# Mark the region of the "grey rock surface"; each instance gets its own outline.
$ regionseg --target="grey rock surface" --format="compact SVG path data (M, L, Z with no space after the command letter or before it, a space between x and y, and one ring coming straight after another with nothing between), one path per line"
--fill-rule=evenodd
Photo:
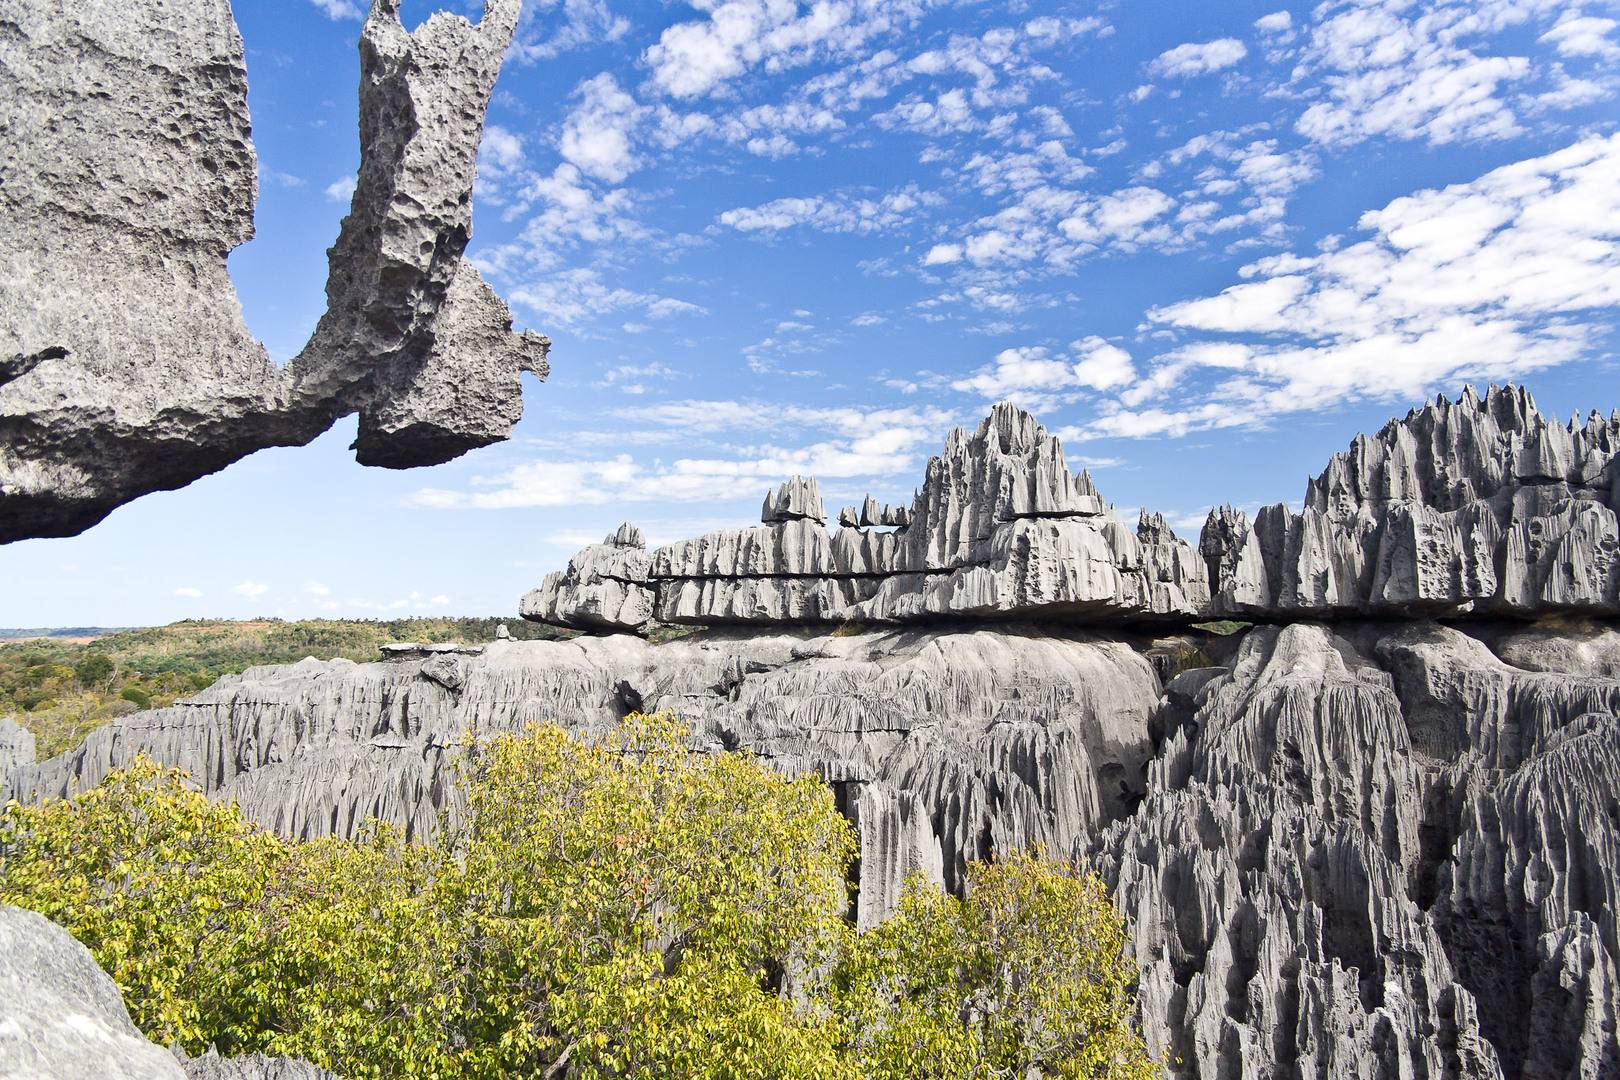
M1381 614L1535 615L1560 612L1620 614L1620 409L1605 419L1596 412L1565 424L1544 417L1523 387L1507 387L1478 396L1468 387L1455 403L1442 397L1371 436L1360 436L1307 486L1303 510L1296 514L1282 504L1265 507L1253 519L1227 506L1211 511L1199 544L1208 566L1214 612L1237 615L1305 617Z
M146 1040L133 1025L116 984L69 933L36 913L0 904L0 1077L18 1080L83 1080L89 1076L114 1080L185 1080L185 1071L168 1051Z
M1436 624L1366 621L1257 627L1235 639L1166 638L990 626L871 629L856 633L738 628L703 631L657 646L630 635L487 644L481 650L397 649L371 665L339 660L251 669L174 706L121 718L57 759L3 769L0 798L64 794L143 752L187 769L211 792L288 836L349 835L374 815L422 836L458 804L447 769L462 739L551 720L589 736L633 709L672 709L706 750L748 750L786 774L815 773L830 783L861 839L856 919L869 926L891 910L905 876L917 872L958 889L965 861L1037 843L1087 861L1102 871L1131 927L1146 1035L1179 1076L1606 1077L1620 1060L1616 1018L1620 892L1620 679L1607 669L1612 627L1592 622Z
M336 1080L335 1074L301 1060L253 1054L225 1059L213 1052L189 1060L148 1041L132 1022L118 987L85 947L64 930L37 913L0 904L0 1080L188 1080Z
M255 1053L226 1058L211 1051L203 1055L185 1060L183 1066L187 1080L338 1080L337 1074L303 1060L283 1057L273 1057Z
M25 765L35 761L35 739L32 733L24 728L9 716L0 716L0 771L15 765Z
M587 548L523 599L524 617L570 627L645 632L656 621L687 624L904 623L946 619L1159 620L1195 616L1209 604L1205 564L1159 517L1145 517L1134 532L1116 518L1086 475L1068 471L1060 444L1028 413L1004 402L972 432L952 431L942 453L929 461L926 477L910 509L882 506L868 496L860 510L844 508L837 533L826 532L824 504L815 481L794 476L766 498L760 527L722 530L659 548L648 557L625 555L612 543Z
M359 460L393 467L436 463L506 436L521 411L521 371L546 376L546 338L512 332L510 312L465 260L475 159L487 100L518 16L519 0L490 0L479 24L441 12L407 35L398 19L398 0L375 0L360 37L361 168L354 200L330 255L327 311L303 353L282 369L248 333L225 265L229 252L252 237L257 162L250 138L243 45L227 1L61 4L46 0L5 0L0 5L0 96L6 119L0 126L0 228L0 541L78 533L139 494L180 487L263 447L308 443L343 415L360 412Z

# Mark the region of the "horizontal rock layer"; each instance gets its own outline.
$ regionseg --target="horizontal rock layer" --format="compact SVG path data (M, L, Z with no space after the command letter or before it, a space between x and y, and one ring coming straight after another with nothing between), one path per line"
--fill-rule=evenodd
M1059 442L1024 411L1002 403L970 434L953 430L942 453L929 461L925 480L909 510L866 500L860 510L844 508L837 533L826 532L824 504L816 481L795 476L766 498L760 527L723 530L660 547L646 560L615 537L585 549L521 601L524 617L576 628L645 631L656 621L683 623L889 623L968 618L1117 618L1143 621L1194 617L1208 605L1204 562L1156 516L1130 530L1116 519L1087 476L1069 473Z
M1134 530L1119 522L1085 473L1069 473L1060 444L1025 411L999 404L971 435L957 429L933 459L910 509L881 506L872 498L840 512L837 532L826 532L822 499L815 482L796 476L766 498L763 526L718 531L630 557L616 540L586 549L522 600L524 616L573 628L645 631L656 621L695 623L929 622L950 619L1025 619L1084 622L1193 620L1232 616L1271 620L1378 615L1535 616L1553 613L1620 614L1620 413L1560 425L1541 416L1526 390L1511 388L1429 404L1335 457L1308 489L1301 513L1278 503L1249 516L1228 506L1211 511L1196 552L1178 539L1161 514L1142 513Z
M243 46L227 0L66 5L50 0L10 0L0 36L0 99L12 104L0 135L0 453L0 541L78 533L139 494L180 487L263 447L307 444L345 414L359 412L358 460L393 467L437 463L507 436L521 413L521 372L546 375L546 338L512 331L510 312L462 255L470 234L472 185L484 111L521 7L518 0L490 0L479 24L439 12L408 34L398 20L398 0L375 0L360 36L360 170L352 205L329 256L328 307L308 345L284 369L275 365L245 326L225 260L252 235L256 183Z

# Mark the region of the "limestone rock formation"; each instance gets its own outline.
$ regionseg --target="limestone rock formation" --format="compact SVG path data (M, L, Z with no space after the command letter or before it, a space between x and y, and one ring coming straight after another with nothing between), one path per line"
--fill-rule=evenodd
M0 1076L33 1080L83 1080L88 1077L128 1080L333 1080L333 1074L302 1061L256 1055L223 1059L212 1053L181 1063L174 1054L146 1040L133 1025L115 981L98 966L89 951L62 928L31 911L0 904Z
M860 511L845 507L836 534L821 527L826 515L816 482L795 476L766 498L760 527L723 530L631 557L612 542L587 548L523 600L524 617L571 627L644 632L654 621L691 624L893 623L1008 618L1150 620L1194 616L1208 605L1204 563L1160 518L1145 518L1134 533L1116 518L1086 475L1069 472L1059 442L1025 411L1002 403L971 433L952 431L942 454L931 459L911 509L881 506L868 496Z
M1542 416L1527 390L1508 386L1479 397L1468 387L1455 403L1442 397L1370 437L1360 436L1307 486L1304 509L1296 514L1279 504L1262 509L1251 524L1244 512L1225 507L1212 511L1201 538L1215 610L1224 614L1299 617L1400 613L1533 615L1555 611L1620 614L1620 411L1559 423Z
M655 646L629 635L554 641L496 641L473 653L394 649L378 664L335 660L250 669L170 707L133 715L92 733L81 747L43 763L0 771L0 799L67 794L143 753L185 769L211 794L236 800L249 815L288 836L349 835L370 816L392 821L417 836L431 829L455 792L443 768L464 735L516 730L531 722L557 722L588 735L635 709L670 709L691 727L700 746L748 749L787 773L816 772L834 785L861 832L861 919L870 923L888 910L912 870L955 885L965 860L1036 841L1066 850L1139 798L1158 683L1150 662L1128 643L1087 635L987 629L950 633L887 631L844 636L709 631Z
M35 759L35 739L32 733L8 716L0 716L0 772L11 766L32 763Z
M521 411L521 372L547 375L545 337L512 331L510 312L462 255L470 235L472 183L483 115L519 11L519 0L490 0L479 24L441 12L406 34L394 0L375 0L361 34L361 168L351 210L329 255L328 309L301 355L279 369L247 331L225 263L230 251L252 237L257 165L249 131L243 46L227 0L62 5L51 0L4 0L0 5L0 100L8 103L0 137L0 413L0 541L78 533L139 494L179 487L263 447L306 444L347 413L360 412L358 456L363 463L394 467L437 463L507 436Z
M589 736L631 710L672 709L706 750L748 750L784 773L822 776L860 835L856 920L868 926L889 911L910 872L959 888L965 861L1037 843L1087 862L1104 875L1128 921L1141 978L1141 1021L1151 1046L1177 1077L1600 1078L1620 1076L1620 634L1607 603L1616 450L1612 422L1548 425L1519 390L1420 410L1329 466L1301 513L1214 514L1196 555L1153 513L1126 529L1032 417L1002 405L973 433L953 432L904 518L870 501L829 534L815 483L797 477L767 499L764 523L650 549L626 524L524 599L524 616L590 629L641 629L656 621L726 623L658 646L627 633L469 647L393 645L372 665L340 660L251 669L170 707L124 717L46 763L0 723L0 800L64 794L144 752L190 771L203 788L288 836L349 835L373 815L420 835L459 805L446 768L462 739L553 720ZM1220 638L1185 624L1156 639L1135 624L1152 616L1188 624L1209 616L1206 579L1219 584L1218 611L1262 614L1268 622ZM1415 544L1405 522L1452 522ZM783 626L849 620L874 626Z

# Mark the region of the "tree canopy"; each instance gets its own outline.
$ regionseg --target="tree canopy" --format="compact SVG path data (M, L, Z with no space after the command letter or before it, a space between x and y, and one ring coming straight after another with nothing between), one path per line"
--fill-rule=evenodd
M39 910L83 940L124 991L135 1023L157 1041L232 1054L255 1050L307 1058L348 1077L851 1077L1149 1077L1155 1069L1132 1026L1134 973L1124 954L1124 931L1097 878L1029 853L972 868L965 900L914 880L889 922L860 934L845 921L855 836L818 778L779 776L748 755L694 753L670 718L633 716L606 737L585 741L543 726L467 748L458 811L425 843L376 823L356 840L283 841L192 789L183 774L142 761L72 799L6 807L0 819L0 901Z

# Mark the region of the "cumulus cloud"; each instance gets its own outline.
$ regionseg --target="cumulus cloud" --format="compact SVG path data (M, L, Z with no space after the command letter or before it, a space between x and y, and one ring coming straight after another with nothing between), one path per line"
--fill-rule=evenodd
M1195 339L1160 356L1144 381L1122 393L1086 431L1096 436L1172 433L1253 422L1267 416L1368 397L1421 397L1433 388L1469 379L1505 379L1587 356L1598 331L1593 317L1620 302L1620 140L1618 136L1588 138L1557 152L1495 169L1471 182L1417 192L1361 216L1366 240L1307 256L1288 254L1263 258L1243 269L1245 280L1216 294L1151 310L1149 322ZM1142 405L1198 374L1214 374L1216 383L1198 394L1204 403L1189 410Z
M1422 140L1438 145L1509 138L1523 131L1507 89L1537 77L1537 69L1528 56L1493 54L1492 39L1503 31L1564 8L1567 16L1541 38L1568 56L1603 56L1611 20L1569 15L1574 5L1558 0L1529 4L1492 0L1479 3L1433 3L1415 6L1406 0L1342 1L1320 9L1325 15L1312 30L1295 78L1316 76L1326 94L1302 112L1295 125L1299 133L1314 141L1343 146L1375 137Z
M204 595L202 591L194 587L186 586L182 586L173 590L173 595L184 598L195 599L200 598Z
M1597 57L1611 60L1620 55L1620 48L1609 36L1618 24L1616 20L1592 16L1583 16L1570 12L1540 37L1540 41L1552 44L1561 55L1568 57Z
M1203 43L1185 43L1163 52L1149 64L1149 70L1154 76L1183 78L1206 74L1233 66L1247 56L1247 47L1236 38L1223 38Z
M526 463L492 476L474 478L470 490L421 489L410 498L409 505L435 509L486 509L732 499L755 485L761 493L794 473L829 479L871 478L910 473L918 467L920 452L933 446L952 415L937 409L811 408L753 402L700 400L662 403L620 412L627 422L663 428L671 437L713 438L717 432L741 431L768 437L764 445L738 447L729 456L685 457L670 461L643 461L626 452L604 459ZM811 434L808 443L792 447L785 435L796 431Z
M251 599L259 597L268 592L269 588L267 584L246 580L233 587L232 591L237 594Z
M739 231L772 233L801 226L827 232L850 233L869 233L887 231L910 223L922 208L940 205L944 200L939 195L923 191L913 184L875 198L857 197L843 194L781 198L752 208L737 208L721 212L718 223Z
M1020 347L1006 349L997 354L992 362L968 377L951 383L952 389L977 395L988 401L1013 400L1035 410L1049 408L1075 397L1077 391L1114 389L1132 382L1136 374L1130 355L1124 350L1099 337L1091 336L1072 343L1070 356L1056 357L1043 347Z
M359 5L351 0L310 0L319 9L330 19L334 21L351 20L362 20L365 16Z
M575 90L577 101L566 119L559 141L559 150L566 160L584 173L610 183L620 183L638 166L638 158L633 147L633 133L647 112L618 83L612 74L604 72L581 83Z

